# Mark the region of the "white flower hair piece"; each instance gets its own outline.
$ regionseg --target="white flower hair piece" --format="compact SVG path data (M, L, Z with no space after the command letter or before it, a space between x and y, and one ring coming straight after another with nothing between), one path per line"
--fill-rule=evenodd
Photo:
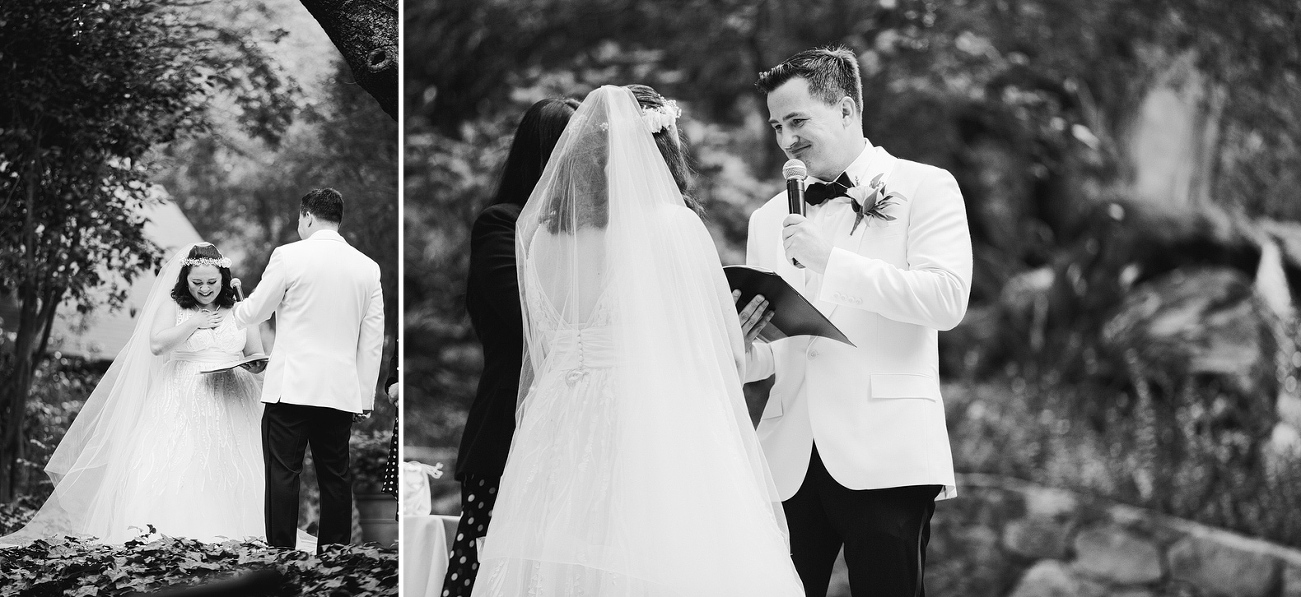
M219 258L214 258L204 257L202 258L187 258L182 261L182 265L194 267L199 266L214 266L229 269L232 264L231 260L225 257Z
M649 132L653 134L668 129L681 115L682 111L674 100L665 100L665 105L653 108L642 108L642 118Z

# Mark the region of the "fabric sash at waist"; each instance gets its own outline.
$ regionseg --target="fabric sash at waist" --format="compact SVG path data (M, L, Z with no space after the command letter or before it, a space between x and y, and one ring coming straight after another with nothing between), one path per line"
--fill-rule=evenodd
M217 364L235 361L244 357L243 353L237 353L214 351L174 351L171 356L170 361L179 362L193 362Z

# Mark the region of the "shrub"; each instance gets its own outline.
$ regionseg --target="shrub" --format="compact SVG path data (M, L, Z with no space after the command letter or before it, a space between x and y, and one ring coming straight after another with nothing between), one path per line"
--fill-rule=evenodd
M20 478L26 481L20 484L20 493L41 502L51 493L53 485L44 471L44 467L76 415L102 376L107 363L88 362L82 359L58 356L45 361L35 370L31 399L27 401L27 410L24 453L20 461Z
M1294 454L1272 454L1245 429L1219 426L1235 401L1212 386L1184 384L1178 401L1163 403L1119 390L1010 375L984 383L946 385L946 409L956 467L959 471L998 474L1089 493L1176 516L1301 548L1301 458ZM1102 421L1091 421L1080 404L1113 403Z
M386 431L371 430L369 431L355 431L350 439L351 463L353 478L353 489L355 494L373 494L381 492L383 476L389 453L392 432Z

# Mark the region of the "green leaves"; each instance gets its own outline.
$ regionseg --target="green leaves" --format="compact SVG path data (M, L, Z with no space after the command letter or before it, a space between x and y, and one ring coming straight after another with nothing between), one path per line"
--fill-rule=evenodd
M22 313L5 324L17 333L13 342L0 344L0 502L24 488L16 457L24 452L24 418L34 365L45 349L43 335L60 304L67 300L82 312L120 305L134 276L157 266L161 250L145 237L141 208L158 200L156 150L179 138L208 129L211 111L219 110L255 139L274 145L299 111L300 93L265 45L256 43L236 27L216 28L199 17L221 3L192 3L187 0L122 0L99 3L35 0L0 3L0 69L7 81L0 88L0 294L14 293Z
M0 551L0 597L23 595L79 595L107 597L157 591L164 588L219 584L230 588L233 594L280 596L339 594L370 596L397 595L397 551L374 546L336 546L319 556L298 551L271 548L259 541L213 544L153 535L117 548L71 538L58 538Z
M384 471L387 460L391 439L391 430L355 430L350 439L350 450L354 492L359 493L380 493Z

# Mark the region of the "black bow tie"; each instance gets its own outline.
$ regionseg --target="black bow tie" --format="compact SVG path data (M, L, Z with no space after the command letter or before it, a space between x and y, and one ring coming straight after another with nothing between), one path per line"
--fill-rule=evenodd
M804 194L805 202L810 205L817 206L830 199L842 196L847 196L847 190L852 184L846 173L842 173L833 183L815 183L809 184Z

